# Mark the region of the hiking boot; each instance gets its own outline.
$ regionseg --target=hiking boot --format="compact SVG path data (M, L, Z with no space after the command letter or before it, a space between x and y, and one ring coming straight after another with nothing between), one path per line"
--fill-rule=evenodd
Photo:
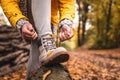
M64 62L68 61L69 57L68 53L66 49L62 47L56 47L55 41L56 43L55 38L53 35L45 35L41 37L41 42L42 44L39 48L39 52L40 50L41 56L38 58L41 60L43 61L41 61L42 65L50 65Z

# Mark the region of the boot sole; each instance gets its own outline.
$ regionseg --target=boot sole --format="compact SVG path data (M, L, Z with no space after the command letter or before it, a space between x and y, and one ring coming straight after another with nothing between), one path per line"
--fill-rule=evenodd
M65 62L69 60L69 55L67 51L63 51L61 52L60 52L51 57L44 62L43 61L43 65L51 65Z

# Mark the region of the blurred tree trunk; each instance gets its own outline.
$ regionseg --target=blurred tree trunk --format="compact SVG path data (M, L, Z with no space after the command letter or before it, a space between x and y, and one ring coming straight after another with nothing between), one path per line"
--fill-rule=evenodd
M108 9L107 13L106 26L106 34L105 43L107 47L108 43L108 39L109 41L108 36L109 35L107 35L109 31L111 26L110 27L111 23L111 17L112 5L113 0L109 0Z
M82 15L82 23L83 21L82 26L82 43L84 43L85 39L85 32L87 19L88 17L87 18L88 8L89 5L86 0L82 0L83 6L82 8L81 6L81 10L83 10Z
M112 5L113 0L109 0L108 10L107 14L108 13L107 17L106 26L106 33L108 33L110 29L111 22L109 21L111 21L111 17Z
M85 39L85 29L87 18L88 8L89 4L84 0L76 0L78 7L79 23L78 28L78 44L79 46L84 43ZM81 24L80 26L81 23L82 21L82 36L81 34L82 37L80 39L80 34Z
M78 46L82 45L81 44L80 33L80 28L81 30L80 25L80 20L81 22L80 18L81 20L80 15L80 10L81 12L80 4L80 0L76 0L76 2L78 6L78 14L79 18L78 22L79 20L78 25L78 30L77 28L78 32L77 30L78 36Z

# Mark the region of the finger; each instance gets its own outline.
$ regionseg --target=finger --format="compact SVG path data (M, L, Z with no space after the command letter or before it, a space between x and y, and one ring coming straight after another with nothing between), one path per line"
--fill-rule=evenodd
M30 32L35 32L35 31L32 25L29 24L28 26L30 27L27 27Z
M35 40L38 36L36 32L32 35L32 39Z
M67 28L65 32L71 34L73 32L72 28L69 27L68 30Z
M24 33L23 36L28 38L32 38L32 36L28 34Z
M31 34L33 35L31 35L24 33L24 35L25 37L33 39L33 40L37 38L37 33L35 32L33 33Z
M61 33L60 36L60 40L61 42L65 40L63 39Z
M65 34L66 33L62 33L63 39L66 40L67 38Z
M65 31L70 31L71 28L67 25L64 25L63 28Z
M35 32L35 31L31 24L28 24L26 29L26 33L27 33L32 36Z
M33 29L31 32L31 35L33 35L37 34Z
M24 35L26 35L31 36L32 34L30 31L24 28L23 32L21 33Z
M33 35L31 35L27 33L22 34L24 35L24 37L28 38L33 39L33 40L37 38L37 33L35 32L33 33L31 34Z
M71 28L71 30L67 32L67 30L65 34L71 36L69 37L73 36L73 30Z
M34 40L38 38L37 33L33 39Z
M35 40L37 38L37 34L33 34L32 36L25 34L24 33L24 38L28 40Z
M71 34L69 33L67 34L66 34L68 39L72 38L74 35L72 32Z
M24 34L31 37L35 32L32 31L34 30L31 31L27 29L25 30L24 30L23 34Z
M59 36L61 42L62 40L63 42L63 38L61 32Z
M65 40L68 40L72 38L73 36L73 32L69 33L66 33L65 36L66 37Z
M71 38L71 35L65 34L67 35L65 35L67 40Z
M61 41L65 41L67 38L64 33L60 33L60 39Z

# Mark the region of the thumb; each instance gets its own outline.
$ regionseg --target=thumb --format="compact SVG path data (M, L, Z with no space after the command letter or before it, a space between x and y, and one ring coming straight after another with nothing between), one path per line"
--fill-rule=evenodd
M29 31L34 32L34 27L33 29L32 25L30 25L27 27Z

